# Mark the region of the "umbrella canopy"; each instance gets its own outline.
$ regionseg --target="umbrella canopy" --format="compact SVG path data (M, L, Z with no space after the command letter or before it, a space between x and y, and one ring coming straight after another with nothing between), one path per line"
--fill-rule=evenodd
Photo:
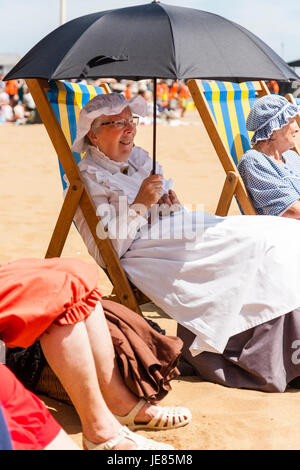
M295 61L288 62L288 65L292 67L300 67L300 58L299 60L295 60Z
M177 79L200 78L239 81L266 79L285 80L300 78L275 52L256 36L241 26L217 15L200 10L173 6L155 1L149 4L100 12L80 17L62 25L44 38L26 54L22 60L9 72L5 79L29 78L61 79L111 77L137 80L145 78L164 78Z

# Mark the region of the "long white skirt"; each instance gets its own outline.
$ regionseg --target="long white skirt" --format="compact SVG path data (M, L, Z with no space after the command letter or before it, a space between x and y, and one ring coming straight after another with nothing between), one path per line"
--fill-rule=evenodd
M193 355L206 351L222 353L230 337L253 327L290 312L300 306L300 222L295 220L270 216L234 216L222 218L200 212L184 216L184 231L182 214L156 220L151 229L151 234L143 228L138 239L133 242L131 247L121 259L122 264L130 279L157 305L173 318L196 335L190 350ZM170 218L174 221L170 231Z

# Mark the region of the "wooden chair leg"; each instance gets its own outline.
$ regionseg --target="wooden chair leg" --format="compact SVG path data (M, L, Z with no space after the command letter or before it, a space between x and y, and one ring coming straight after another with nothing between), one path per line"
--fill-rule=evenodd
M227 216L231 204L232 198L233 198L238 181L238 176L235 172L231 171L230 170L227 174L225 182L222 191L217 207L215 214L219 216Z
M58 257L61 255L66 239L68 234L76 211L79 205L80 200L84 189L84 185L82 184L80 180L73 180L70 185L65 198L53 233L46 253L45 258Z

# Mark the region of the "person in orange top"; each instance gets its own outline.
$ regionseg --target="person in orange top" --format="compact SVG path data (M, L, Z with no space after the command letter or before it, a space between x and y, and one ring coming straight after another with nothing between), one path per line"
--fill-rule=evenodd
M171 86L169 92L169 109L174 109L178 106L179 94L178 96L179 88L179 83L178 81L174 81Z
M267 83L267 84L269 91L273 94L278 94L279 92L279 86L277 81L273 80L272 80Z
M81 420L83 431L83 444L86 449L151 449L155 450L174 449L171 446L150 440L129 431L126 424L138 427L142 424L150 429L157 429L156 418L164 423L167 411L166 407L158 407L139 399L126 385L119 371L112 341L101 303L101 296L98 286L98 267L78 260L64 258L40 259L23 259L0 265L0 337L8 348L22 347L26 348L39 339L45 357L51 368L57 376L71 399ZM181 426L190 421L183 418L190 413L186 410L181 413ZM167 418L166 427L175 427ZM177 411L186 409L177 407ZM173 411L171 422L175 415ZM132 416L134 410L134 423Z
M7 80L5 87L5 92L10 96L8 97L12 98L16 95L18 95L18 91L17 80L9 80L8 82Z
M0 419L0 450L81 450L67 434L53 417L45 406L38 397L24 387L23 385L7 367L0 362L0 409L2 416L2 423ZM6 432L6 441L2 439Z
M162 80L157 83L157 105L160 112L164 111L164 110L168 109L169 101L169 88L165 81L163 80Z
M131 87L129 83L128 85L127 83L126 88L124 92L124 94L126 98L127 99L133 98L132 97Z
M185 112L186 112L188 101L191 95L190 94L188 86L184 83L182 83L180 84L179 95L179 102L181 110L181 117L184 117Z

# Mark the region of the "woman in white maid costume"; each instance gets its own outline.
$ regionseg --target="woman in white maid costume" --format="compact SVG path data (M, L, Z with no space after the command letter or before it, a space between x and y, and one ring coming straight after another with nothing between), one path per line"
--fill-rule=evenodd
M152 162L147 152L134 144L139 116L146 113L146 102L140 95L127 101L122 94L112 93L97 96L85 105L79 116L76 139L71 150L85 154L79 165L81 172L115 249L128 276L151 300L179 323L178 334L185 342L183 355L194 367L196 373L204 379L229 386L270 391L284 391L300 374L300 366L297 360L297 342L300 338L300 287L300 224L295 220L269 216L242 216L218 217L201 211L189 212L181 205L177 196L171 188L173 182L164 178L161 166L157 165L157 174L152 174ZM90 253L100 266L104 266L96 245L83 216L79 208L75 217L76 224Z

